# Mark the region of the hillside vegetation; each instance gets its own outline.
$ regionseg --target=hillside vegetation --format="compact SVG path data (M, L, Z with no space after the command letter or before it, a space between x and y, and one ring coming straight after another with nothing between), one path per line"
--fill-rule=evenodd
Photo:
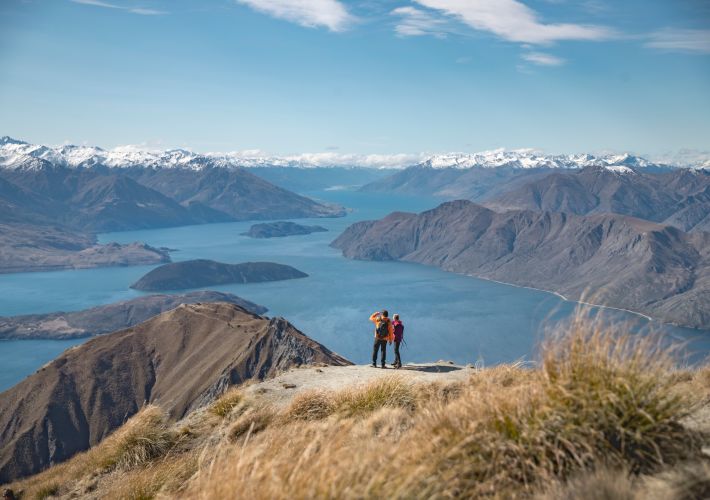
M10 486L29 499L55 497L151 498L156 497L277 499L296 498L603 498L607 499L702 498L710 494L710 466L702 449L709 444L710 416L707 405L710 394L710 368L679 369L671 352L654 339L638 337L580 317L561 332L553 333L540 348L539 362L530 368L518 363L479 370L467 367L465 377L413 378L402 372L374 370L369 382L336 389L293 390L294 396L278 404L265 384L231 388L212 404L195 411L176 424L169 424L163 409L148 405L102 443L64 463ZM327 367L332 373L357 367Z

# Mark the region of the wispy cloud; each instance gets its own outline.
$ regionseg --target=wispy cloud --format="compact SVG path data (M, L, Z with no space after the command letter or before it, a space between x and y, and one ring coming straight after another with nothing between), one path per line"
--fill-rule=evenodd
M99 0L69 0L74 3L99 7L119 10L141 15L161 15L166 14L166 12L154 9L135 7L127 7L106 2Z
M649 39L645 44L646 47L656 49L675 52L692 52L704 54L710 54L710 30L678 29L665 29L656 32L650 35Z
M342 3L336 0L234 0L238 3L246 5L257 11L310 28L325 27L331 31L336 32L345 30L354 19Z
M517 0L413 0L422 6L439 11L456 18L475 29L489 32L505 40L514 42L534 44L549 44L557 41L572 40L600 41L612 38L615 34L611 29L603 26L587 25L566 23L548 24L541 21L539 15L533 10Z
M565 60L561 58L548 54L540 52L530 52L522 55L522 57L524 60L533 64L544 66L559 66L564 64Z
M424 161L430 154L421 153L417 154L399 153L401 154L354 154L327 152L320 153L306 153L283 157L288 160L302 162L318 166L324 166L345 165L374 168L404 168Z
M447 32L446 27L448 23L446 20L435 16L423 10L408 6L394 9L390 14L402 17L395 28L395 32L400 36L415 36L430 35L441 38L445 37Z

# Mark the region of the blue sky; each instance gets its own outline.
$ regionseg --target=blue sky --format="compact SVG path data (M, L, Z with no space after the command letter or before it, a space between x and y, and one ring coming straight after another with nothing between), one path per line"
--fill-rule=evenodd
M262 150L275 154L327 151L358 153L434 152L530 147L550 152L621 151L655 154L682 149L710 150L710 2L703 0L411 0L202 0L3 0L0 4L0 133L39 143L86 143L109 147L124 144L190 148L200 151Z

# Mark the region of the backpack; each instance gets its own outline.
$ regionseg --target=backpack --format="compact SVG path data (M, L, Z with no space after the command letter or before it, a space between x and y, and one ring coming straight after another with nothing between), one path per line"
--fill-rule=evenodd
M386 339L389 335L389 327L388 329L389 322L386 320L380 320L377 325L376 328L376 335L378 339L383 340L381 339Z

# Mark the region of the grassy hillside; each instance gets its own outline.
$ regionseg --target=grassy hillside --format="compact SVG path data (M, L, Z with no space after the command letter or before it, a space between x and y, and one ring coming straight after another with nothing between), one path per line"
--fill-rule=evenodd
M177 424L168 425L164 412L154 405L145 408L98 446L42 473L10 486L28 499L73 496L117 498L149 498L158 497L284 499L289 498L603 498L607 499L702 498L710 494L710 466L702 449L710 444L710 367L691 370L676 368L670 352L651 339L641 339L581 318L563 332L550 336L541 349L540 360L533 369L515 363L482 370L468 368L465 377L413 378L404 373L372 369L371 380L335 390L291 388L293 396L280 403L271 394L274 386L256 385L233 388L208 407L196 411ZM321 375L347 370L354 367L331 367Z

